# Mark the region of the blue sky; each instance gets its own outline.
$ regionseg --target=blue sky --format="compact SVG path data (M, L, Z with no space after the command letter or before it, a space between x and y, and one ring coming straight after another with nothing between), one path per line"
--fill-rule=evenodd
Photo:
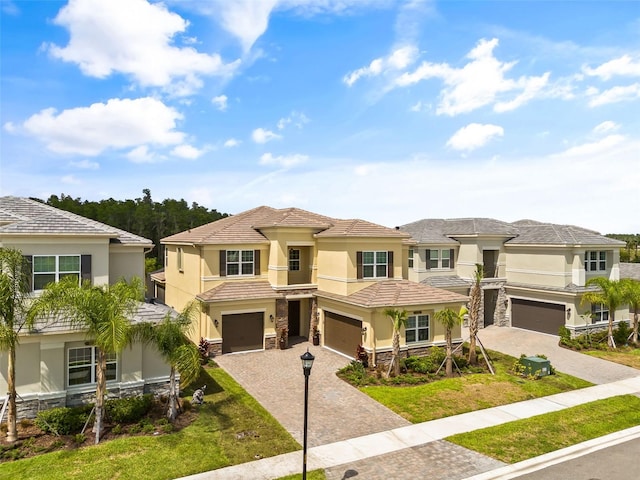
M489 217L510 221L526 218L579 225L607 233L639 233L640 221L640 1L566 1L220 0L109 0L35 1L1 0L1 194L42 197L62 193L91 200L137 198L148 187L154 199L179 198L232 214L261 205L293 206L340 218L361 218L391 227L424 218Z

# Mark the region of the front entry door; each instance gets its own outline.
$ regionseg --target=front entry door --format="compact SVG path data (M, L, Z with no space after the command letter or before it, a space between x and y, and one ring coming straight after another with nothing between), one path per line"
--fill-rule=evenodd
M300 336L300 300L294 301L288 301L288 336Z

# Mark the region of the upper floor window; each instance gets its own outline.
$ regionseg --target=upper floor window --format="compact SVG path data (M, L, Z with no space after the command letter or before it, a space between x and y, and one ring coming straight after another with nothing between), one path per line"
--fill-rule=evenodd
M592 323L601 322L605 322L609 320L609 311L607 307L603 304L592 304L592 313L591 317L592 319Z
M168 267L168 250L166 246L164 248L164 266L167 267Z
M384 251L365 251L362 256L363 260L363 278L388 278L388 252Z
M38 256L33 255L32 260L33 290L42 290L47 284L57 282L66 277L74 277L79 283L81 275L81 255L60 255Z
M427 341L429 340L429 329L430 317L426 314L419 315L414 315L408 316L405 329L405 334L406 344L411 343Z
M97 379L98 351L97 347L93 346L86 346L77 348L69 348L68 352L67 373L67 380L68 386L77 386L82 385L95 384ZM117 376L117 358L116 354L106 354L106 381L116 380Z
M177 267L180 272L184 272L184 252L182 247L178 247L177 250Z
M300 269L300 250L298 249L290 249L289 252L289 271L299 271Z
M453 259L454 255L454 249L427 249L427 269L452 269L454 265Z
M414 266L414 251L413 249L409 249L408 254L408 266L409 268L413 268Z
M606 271L606 251L585 251L585 271Z
M254 275L254 250L226 250L226 272L228 276L237 275Z

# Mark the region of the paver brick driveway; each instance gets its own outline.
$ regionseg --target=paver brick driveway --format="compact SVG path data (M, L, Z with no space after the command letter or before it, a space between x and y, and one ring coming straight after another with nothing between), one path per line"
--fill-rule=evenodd
M409 425L409 422L337 377L334 372L349 363L348 359L322 347L314 346L305 340L295 344L284 350L271 350L223 355L215 358L216 363L225 370L283 425L301 445L303 440L304 380L300 357L308 347L315 359L309 379L308 444L312 447Z

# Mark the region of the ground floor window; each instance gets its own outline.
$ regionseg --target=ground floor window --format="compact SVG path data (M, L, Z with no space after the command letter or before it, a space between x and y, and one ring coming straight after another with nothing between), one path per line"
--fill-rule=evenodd
M90 384L95 384L97 377L98 349L94 346L84 346L86 347L69 348L68 353L68 386L74 386ZM117 376L117 358L116 354L107 354L106 359L106 377L107 381L116 380Z
M592 307L592 322L594 323L601 322L605 322L609 320L609 311L607 307L603 304L593 304Z
M429 340L429 315L412 315L408 316L405 331L405 338L407 344L411 343L427 341Z

